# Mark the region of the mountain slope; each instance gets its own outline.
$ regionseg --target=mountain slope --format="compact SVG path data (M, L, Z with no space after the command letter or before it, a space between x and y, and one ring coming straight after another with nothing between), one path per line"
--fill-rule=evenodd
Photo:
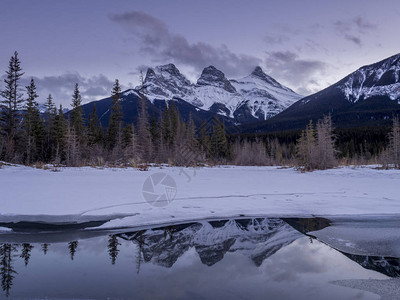
M303 129L310 119L316 120L326 114L331 114L335 127L369 126L390 124L392 115L400 113L400 53L379 62L362 67L336 83L321 91L306 97L298 101L282 112L265 122L243 127L243 130L248 132L255 131L265 131L298 129Z
M186 79L173 64L166 65L148 69L145 77L143 93L150 101L159 100L181 99L201 109L226 116L234 120L235 123L246 123L270 118L283 110L302 97L290 89L282 85L271 77L264 73L260 67L256 67L254 71L248 76L239 80L228 80L223 72L217 69L213 66L205 67L195 85Z
M146 103L147 113L150 118L158 119L163 113L167 106L171 105L172 101L179 112L180 115L186 123L191 117L198 128L203 121L213 120L214 116L214 112L202 110L191 104L183 100L174 97L174 100L156 100L150 101L146 98ZM126 124L136 123L140 107L140 97L144 95L132 88L121 93L121 104L123 115L123 122ZM113 98L109 97L98 101L95 101L82 105L84 118L88 121L88 116L92 113L93 107L95 104L98 117L103 128L108 127L108 123L110 118L112 99ZM228 126L233 124L232 120L223 116L219 116Z
M143 96L146 100L148 113L150 117L158 118L172 100L186 122L191 116L197 126L203 121L212 120L214 115L218 113L227 126L249 123L270 118L286 108L302 97L265 74L259 66L248 76L240 80L228 80L223 72L212 66L205 68L196 83L191 83L172 63L148 69L143 84L133 89L126 90L121 95L121 103L123 114L123 121L128 124L137 121L139 99ZM110 115L111 97L83 104L84 115L87 120L95 103L98 116L103 127L107 127Z
M298 100L299 100L300 96L290 89L282 85L271 77L264 73L260 67L256 67L252 73L248 76L236 81L234 80L231 81L233 85L248 101L253 110L255 115L261 119L265 118L266 119L272 117L285 109Z

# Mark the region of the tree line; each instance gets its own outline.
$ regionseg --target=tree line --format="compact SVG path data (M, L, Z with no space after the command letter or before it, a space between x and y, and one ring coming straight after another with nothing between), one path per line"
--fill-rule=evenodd
M110 93L112 99L108 127L102 128L94 105L91 113L85 118L82 107L82 99L78 82L71 94L71 109L66 113L61 105L56 108L52 94L48 95L42 111L39 109L37 89L33 78L27 87L21 87L21 79L24 74L18 54L16 51L10 60L4 81L5 87L1 90L0 115L0 160L10 162L31 165L39 162L70 166L101 166L108 165L145 167L150 163L190 166L205 164L270 165L293 165L305 170L332 168L347 159L355 159L359 145L355 140L358 134L352 135L350 130L343 129L337 134L333 128L330 116L325 116L313 126L312 121L303 132L258 135L228 135L224 123L217 115L211 120L205 120L197 127L192 118L185 122L181 117L174 101L169 101L160 117L149 116L146 106L148 101L139 89L139 105L137 122L128 124L123 122L123 113L121 105L121 87L117 78ZM370 141L375 144L369 159L378 157L385 165L399 167L400 145L398 118L394 117L393 128L384 135L383 142L373 136ZM366 154L361 153L359 157L368 157L367 146L360 146Z
M107 128L102 128L94 105L92 113L85 120L82 108L82 99L78 83L73 89L71 101L71 110L65 115L62 105L56 108L52 95L48 96L44 105L44 111L40 111L37 100L38 96L35 82L32 78L29 85L23 88L20 83L23 74L20 60L16 51L11 58L4 82L6 87L1 92L0 113L0 160L16 163L21 163L29 165L38 162L60 164L71 166L115 164L124 165L137 165L151 163L190 164L204 162L208 159L217 159L221 161L229 157L228 141L225 132L225 126L216 115L213 126L203 125L197 129L191 117L187 123L183 122L173 101L163 112L162 116L157 119L148 117L145 97L141 95L138 120L136 124L126 124L122 123L123 115L121 104L121 87L117 78L114 84L111 94L112 100L109 123Z

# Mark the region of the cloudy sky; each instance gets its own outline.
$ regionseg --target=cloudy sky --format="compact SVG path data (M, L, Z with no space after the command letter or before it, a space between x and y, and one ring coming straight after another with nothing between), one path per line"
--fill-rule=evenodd
M398 30L400 26L400 2L396 0L337 0L333 1L311 0L246 0L204 0L200 1L182 0L129 0L72 0L64 1L42 0L0 0L0 76L4 76L10 58L16 49L19 53L26 80L32 77L36 79L41 103L50 92L57 102L69 107L75 82L79 83L85 102L98 99L109 95L113 81L118 78L125 88L137 86L139 79L139 70L165 63L174 63L190 80L195 81L205 66L214 65L225 73L229 79L247 76L257 64L277 80L304 95L318 91L339 80L363 65L375 62L400 52L400 40ZM5 85L1 81L0 90Z

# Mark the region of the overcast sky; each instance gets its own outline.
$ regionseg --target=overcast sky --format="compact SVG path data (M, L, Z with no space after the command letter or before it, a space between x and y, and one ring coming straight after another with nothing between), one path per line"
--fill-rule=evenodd
M226 74L228 78L239 78L248 75L258 64L271 76L301 94L306 95L318 91L339 80L363 65L375 62L400 52L400 0L345 0L326 1L320 0L249 0L245 1L205 0L200 1L180 0L139 1L127 0L71 0L65 1L43 0L0 0L0 76L4 76L10 58L16 49L19 53L26 80L32 77L36 79L40 97L39 102L43 102L48 93L52 93L57 103L69 107L75 82L79 82L85 102L102 98L109 95L113 81L118 78L125 88L137 86L139 80L138 70L148 67L172 62L192 81L196 80L205 66L214 65ZM0 90L5 85L1 81Z

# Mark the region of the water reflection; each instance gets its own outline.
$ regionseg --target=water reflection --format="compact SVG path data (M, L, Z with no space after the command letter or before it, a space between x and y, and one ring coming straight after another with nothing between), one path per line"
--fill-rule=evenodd
M0 247L0 262L1 282L2 288L8 298L11 287L13 284L13 280L15 276L14 274L17 274L13 266L13 260L16 255L17 251L17 246L10 244L2 244Z
M56 254L63 253L69 258L71 263L82 255L81 259L88 259L91 249L86 242L94 240L102 244L95 244L94 248L108 256L92 257L98 265L102 264L101 260L108 259L108 264L114 268L120 258L124 265L129 264L139 274L144 265L149 266L158 266L171 270L181 258L196 255L201 263L208 268L214 268L229 255L229 264L239 264L239 257L247 258L255 268L261 268L269 258L273 257L279 250L288 249L289 245L300 239L304 240L304 233L321 229L329 225L329 220L323 219L287 219L253 218L251 219L234 219L196 222L129 232L116 233L106 236L91 237L87 240L83 239L74 239L52 244L43 242L43 235L36 241L16 243L11 242L0 244L0 265L1 285L5 296L9 296L14 280L23 272L23 277L30 272L30 263L36 259L41 262L32 269L33 275L47 268L46 264L55 264L51 258ZM352 260L365 269L373 270L390 277L400 277L400 259L391 257L361 256L335 251ZM310 265L304 266L305 260L301 262L303 257L299 254L299 263L303 269L310 269ZM71 265L60 261L60 268L64 267L71 272ZM22 236L9 235L10 240L14 239L23 240ZM299 249L306 248L303 242L295 244ZM103 272L111 271L110 267L103 266ZM317 259L316 251L307 253ZM42 254L42 258L31 254L36 250L37 254ZM314 241L313 237L308 237L310 246ZM280 262L282 268L288 267L285 262ZM291 263L289 268L300 268ZM287 273L282 273L283 278L288 279ZM134 253L135 258L131 260L131 254L126 253ZM43 257L50 253L48 261ZM278 270L275 274L275 280L280 272ZM25 239L33 239L26 234ZM25 269L21 269L18 265L23 265ZM151 267L146 272L154 271ZM69 238L74 235L69 233ZM3 235L3 240L8 238ZM143 277L148 276L147 272Z
M46 255L48 250L49 244L45 243L41 245L41 248L44 254Z
M363 267L370 270L373 270L386 275L390 277L400 277L400 258L391 257L373 256L367 256L350 254L342 252L340 252Z
M20 257L24 259L25 266L27 266L28 265L31 254L33 247L32 245L28 243L24 243L23 245L22 243L22 249Z
M118 241L118 239L117 235L110 235L109 239L108 240L108 252L111 259L111 263L114 265L116 261L118 255L119 249L118 251L118 246L121 245Z
M239 252L251 259L256 266L260 266L265 259L274 254L277 250L290 243L302 236L299 232L295 230L285 222L279 219L267 219L255 218L257 219L235 220L226 220L185 224L137 232L118 234L120 238L130 241L137 245L138 251L137 265L139 269L141 261L148 262L152 261L155 264L169 268L173 266L179 258L189 249L193 247L199 256L202 263L208 266L212 266L224 258L226 252Z

